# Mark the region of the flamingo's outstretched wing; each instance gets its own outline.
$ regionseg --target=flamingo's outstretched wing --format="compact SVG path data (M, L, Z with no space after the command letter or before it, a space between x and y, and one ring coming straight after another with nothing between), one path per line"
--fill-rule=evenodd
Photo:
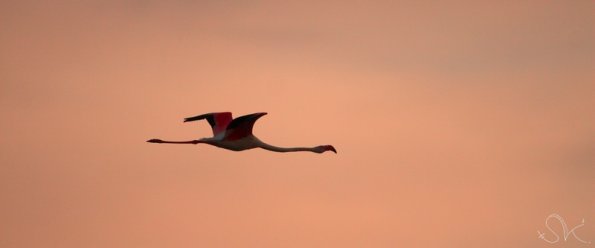
M230 112L219 112L217 113L210 113L196 116L187 118L184 119L184 122L187 122L199 120L206 119L209 123L212 129L214 137L221 133L225 131L227 127L232 121L232 113Z
M261 113L256 113L243 116L235 118L227 127L224 139L229 140L235 140L243 138L247 136L252 135L253 126L256 120L268 113L263 112L259 112Z

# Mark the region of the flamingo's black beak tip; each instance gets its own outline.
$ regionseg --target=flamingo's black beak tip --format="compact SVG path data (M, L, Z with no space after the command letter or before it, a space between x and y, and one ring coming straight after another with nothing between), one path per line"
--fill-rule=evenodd
M331 145L328 145L327 148L327 150L329 150L337 154L337 152L335 148Z

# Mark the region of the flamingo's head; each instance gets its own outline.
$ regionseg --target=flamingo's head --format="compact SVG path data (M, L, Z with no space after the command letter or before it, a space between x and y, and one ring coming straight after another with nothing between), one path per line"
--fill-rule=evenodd
M335 153L337 153L336 149L331 145L323 145L315 147L314 152L318 153L322 153L327 151L331 151Z

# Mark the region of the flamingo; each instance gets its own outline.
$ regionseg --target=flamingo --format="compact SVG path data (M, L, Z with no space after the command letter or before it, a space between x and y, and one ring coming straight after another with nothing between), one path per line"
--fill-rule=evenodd
M192 117L185 118L183 122L188 122L206 119L212 128L213 133L213 137L187 141L166 141L159 139L151 139L146 142L150 143L171 144L198 144L203 143L234 151L241 151L256 148L260 148L275 152L290 152L307 151L317 153L322 153L326 151L330 151L337 153L336 149L331 145L322 145L314 147L278 147L263 142L252 134L253 128L256 121L267 113L263 112L246 115L232 119L232 112L219 112L217 113L209 113Z

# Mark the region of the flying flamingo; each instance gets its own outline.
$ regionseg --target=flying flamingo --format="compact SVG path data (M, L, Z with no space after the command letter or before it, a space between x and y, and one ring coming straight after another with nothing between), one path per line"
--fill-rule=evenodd
M196 144L203 143L230 150L235 151L241 151L256 148L260 148L276 152L287 152L308 151L317 153L321 153L328 151L336 152L335 148L330 145L322 145L314 147L293 147L287 148L270 145L263 142L253 135L252 131L254 123L261 117L268 114L264 112L251 114L232 119L232 114L229 112L220 112L218 113L211 113L185 118L184 122L188 122L205 119L209 122L213 132L213 137L196 140L186 141L165 141L158 139L153 139L146 141L152 143L181 144Z

